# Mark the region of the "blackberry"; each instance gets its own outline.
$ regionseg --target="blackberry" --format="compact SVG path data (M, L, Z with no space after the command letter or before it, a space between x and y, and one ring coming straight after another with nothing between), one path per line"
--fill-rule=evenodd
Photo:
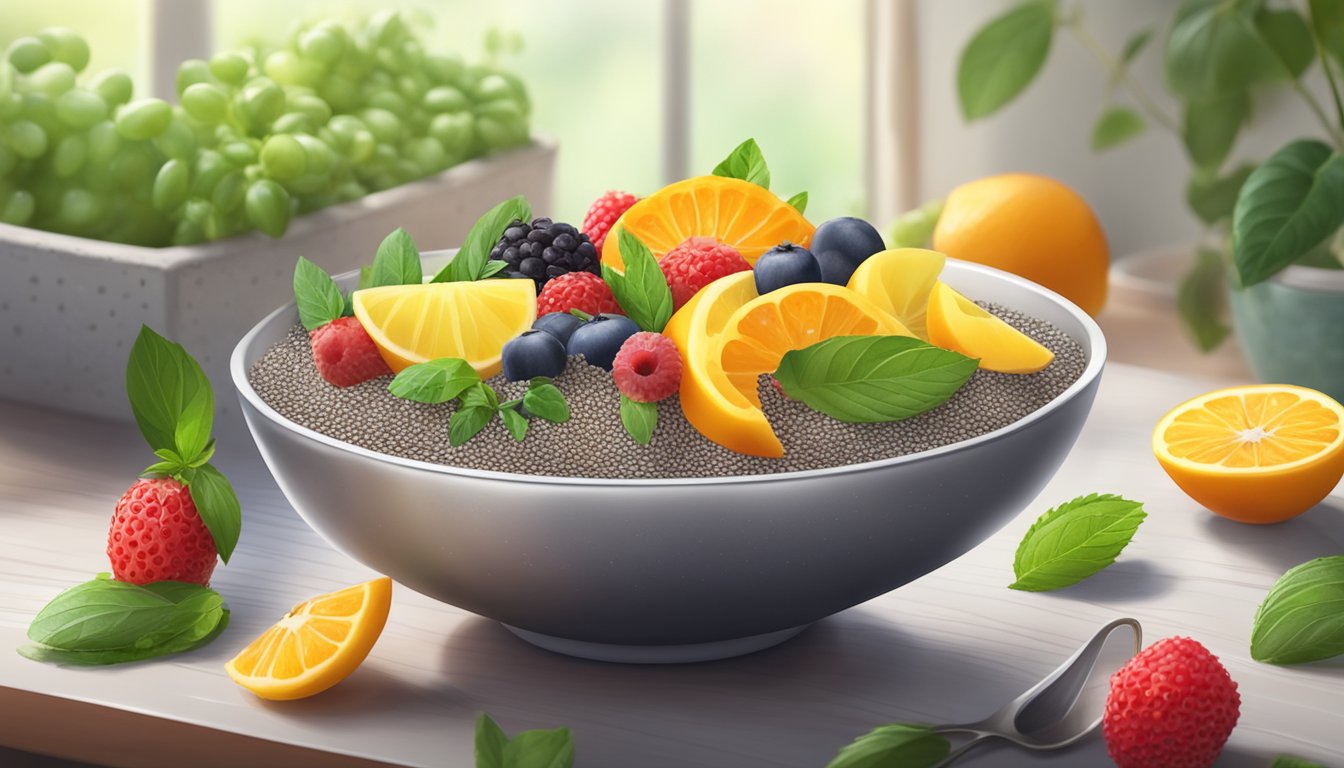
M503 235L491 251L490 259L503 261L508 265L506 272L511 277L525 277L535 281L538 291L551 279L572 272L589 272L600 276L599 260L597 252L589 237L570 224L543 217L533 219L530 224L516 219L506 228Z

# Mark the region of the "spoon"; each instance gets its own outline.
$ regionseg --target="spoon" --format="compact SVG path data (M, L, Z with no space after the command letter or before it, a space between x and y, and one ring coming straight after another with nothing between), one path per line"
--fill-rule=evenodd
M933 732L941 734L969 734L971 739L954 750L934 767L940 768L947 765L973 747L992 738L1001 738L1032 750L1053 750L1073 744L1094 730L1101 723L1104 700L1109 690L1109 676L1142 649L1142 630L1138 620L1122 617L1104 626L1066 661L1037 684L989 716L978 722L934 727ZM1123 638L1126 632L1116 632L1123 627L1132 630L1133 645L1111 641L1115 635Z

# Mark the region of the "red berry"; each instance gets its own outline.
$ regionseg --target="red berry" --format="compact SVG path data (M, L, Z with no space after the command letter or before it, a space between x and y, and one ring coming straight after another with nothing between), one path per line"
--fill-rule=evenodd
M1143 650L1112 676L1103 722L1103 731L1111 758L1119 768L1162 766L1169 768L1203 768L1213 764L1238 720L1240 699L1236 685L1218 659L1196 640L1173 636L1159 641Z
M374 342L355 317L341 317L312 331L310 337L315 365L324 379L335 386L346 387L391 373Z
M709 237L691 237L665 254L658 262L671 289L675 309L679 309L700 290L709 284L727 275L752 269L750 265L735 248Z
M632 194L613 190L607 192L594 202L585 216L581 231L589 237L600 255L608 232L617 219L627 210L639 200Z
M188 488L173 478L138 479L118 501L110 526L107 549L114 579L137 584L168 580L207 585L216 563L217 551L210 532L199 515Z
M682 373L683 365L679 351L670 338L658 333L640 332L632 335L624 341L613 362L612 372L618 390L629 399L640 402L654 402L662 400L678 391Z
M567 312L573 308L594 316L604 313L615 314L624 314L606 282L599 276L589 272L571 272L554 278L547 282L537 299L537 314L540 316L554 312Z

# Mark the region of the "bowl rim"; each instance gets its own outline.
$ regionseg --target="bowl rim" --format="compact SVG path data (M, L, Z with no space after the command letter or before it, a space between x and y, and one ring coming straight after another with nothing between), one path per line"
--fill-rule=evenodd
M1092 317L1062 295L1011 273L984 265L948 258L948 267L980 273L1002 280L1059 306L1082 326L1090 351L1087 362L1079 378L1048 403L1013 423L975 437L925 451L859 463L811 470L695 478L597 478L542 475L466 468L406 458L378 452L333 438L290 420L271 408L252 387L248 379L245 352L264 329L280 316L296 313L296 304L292 301L269 313L252 327L237 343L230 357L230 376L241 400L269 421L293 434L333 449L408 469L482 480L541 485L647 488L666 486L730 485L769 482L785 482L883 469L892 466L930 460L1000 440L1047 417L1093 385L1103 370L1107 355L1107 344L1102 330ZM359 273L355 270L335 276L335 281L350 279ZM423 256L443 255L444 251L426 251Z

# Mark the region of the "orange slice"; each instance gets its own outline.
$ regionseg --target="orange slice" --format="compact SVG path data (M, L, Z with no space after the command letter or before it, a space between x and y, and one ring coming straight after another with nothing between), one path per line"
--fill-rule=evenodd
M1247 524L1280 522L1308 510L1325 498L1344 476L1344 406L1319 391L1291 385L1266 384L1235 387L1210 392L1176 406L1159 421L1153 433L1153 450L1160 464L1184 492L1213 512Z
M937 346L952 350L980 360L979 367L986 370L1018 374L1034 373L1046 367L1055 357L1050 350L966 298L942 282L938 282L933 288L928 302L927 327L930 342Z
M313 598L297 605L278 622L225 664L225 670L234 682L264 699L289 700L312 696L335 685L350 675L365 659L383 630L391 604L391 579L383 577L359 585Z
M411 365L448 357L464 359L484 378L494 376L502 370L501 357L503 345L530 327L536 316L536 294L534 284L527 280L495 279L491 280L377 287L356 291L351 298L355 316L370 335L391 369L397 373Z
M946 257L939 252L920 248L899 248L879 252L864 260L851 276L847 286L858 292L898 319L918 338L928 341L926 315L930 295L945 265Z
M701 176L674 183L638 202L624 213L613 226L603 245L602 261L619 270L623 269L618 229L625 228L635 235L659 258L692 236L709 236L734 247L752 265L763 252L785 241L807 246L815 229L796 209L759 185L738 179L714 176Z

